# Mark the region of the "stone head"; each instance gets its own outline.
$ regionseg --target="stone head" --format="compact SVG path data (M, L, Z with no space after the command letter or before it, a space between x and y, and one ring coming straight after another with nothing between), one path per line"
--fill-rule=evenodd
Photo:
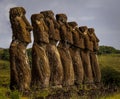
M34 14L31 16L31 20L33 25L36 24L38 23L36 22L41 22L39 21L43 20L44 16L41 14Z
M62 14L64 13L60 14L56 14L56 20L58 21L62 21L60 22L66 23L67 22L67 18L66 14Z
M79 30L83 33L88 30L87 26L82 26L78 28L80 29Z
M25 16L26 11L25 10L23 7L13 7L15 8L11 8L9 12L10 14L10 19L11 25L13 32L13 38L23 42L30 43L31 41L31 37L30 32L32 29L32 28Z
M73 28L74 28L79 25L74 21L70 22L68 22L68 26L69 25Z
M88 28L88 32L91 34L95 33L94 32L94 28Z
M54 14L52 10L49 10L45 11L39 12L44 15L45 18L48 17L52 19L54 19Z

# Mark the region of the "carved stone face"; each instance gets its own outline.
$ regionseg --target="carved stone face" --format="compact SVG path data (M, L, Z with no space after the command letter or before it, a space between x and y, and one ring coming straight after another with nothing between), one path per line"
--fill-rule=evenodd
M67 22L67 18L66 14L57 14L56 16L56 20L59 21L63 22L63 23Z
M23 42L28 43L32 42L31 41L31 37L30 32L32 29L32 27L29 23L25 16L25 9L21 7L14 7L16 8L11 8L10 11L10 19L13 32L14 39L16 39Z
M88 32L91 34L95 33L94 32L94 29L92 28L88 28Z
M82 26L78 28L80 29L79 30L83 33L87 34L88 29L87 26Z
M45 23L44 20L44 16L41 14L33 14L31 17L32 24L33 28L34 40L35 42L39 43L40 42L49 43L49 38L48 35L49 37L48 32L48 28Z

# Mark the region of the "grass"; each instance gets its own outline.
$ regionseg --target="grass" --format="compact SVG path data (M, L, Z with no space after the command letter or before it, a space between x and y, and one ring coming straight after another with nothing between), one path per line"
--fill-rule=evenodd
M111 67L117 70L120 70L120 54L108 54L104 55L100 55L98 56L99 62L101 69L105 67Z
M113 94L108 96L105 96L99 99L120 99L120 94L118 93Z
M0 60L0 99L30 99L27 97L21 97L21 96L17 91L15 92L11 92L9 88L10 75L9 77L10 71L9 62L4 60ZM98 58L101 70L105 68L105 67L112 68L118 71L119 73L120 71L120 54L107 54L109 55L105 54L107 55L99 55ZM108 96L103 97L100 99L120 99L120 94L118 93ZM41 94L43 95L45 94L46 96L46 93L39 93L38 96L41 96ZM12 98L12 97L16 97L17 98Z

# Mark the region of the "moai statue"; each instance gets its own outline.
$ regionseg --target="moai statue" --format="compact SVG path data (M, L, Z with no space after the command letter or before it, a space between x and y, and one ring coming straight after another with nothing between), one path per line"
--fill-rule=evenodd
M34 41L32 49L32 73L31 71L32 75L31 86L34 88L44 88L49 87L50 73L50 68L48 58L46 54L46 46L48 45L49 41L48 28L45 23L44 20L44 16L41 14L34 14L31 16L31 20L33 28Z
M89 35L88 34L88 30L87 26L82 26L78 28L80 29L79 30L84 34L84 44L85 48L84 49L80 51L81 56L84 69L84 84L92 86L94 86L94 83L93 78L91 65L90 61L90 57L89 54L91 49Z
M90 58L92 69L94 81L96 85L99 85L101 80L101 74L99 65L97 56L97 52L99 48L99 44L98 46L99 40L95 34L94 28L88 28L88 31L89 35L92 48L92 50L90 52Z
M12 31L13 32L12 36L12 40L9 51L10 53L10 89L13 90L26 91L28 91L30 86L31 76L30 67L27 54L26 49L27 45L31 42L31 37L30 32L32 29L32 27L27 20L25 16L26 11L25 10L23 7L13 7L15 8L11 8L9 14L10 12L10 19Z
M50 76L51 74L50 79L50 86L52 87L56 86L54 87L62 87L63 74L63 70L62 63L60 57L60 55L57 48L60 38L60 36L58 28L59 28L58 24L55 19L54 17L54 13L50 10L46 11L39 12L44 15L44 19L46 24L48 27L49 40L49 44L47 46L47 54L49 61L51 73Z
M75 76L75 85L80 86L83 82L84 73L83 66L80 54L80 50L82 46L83 47L84 44L82 43L84 43L82 39L83 34L79 31L78 24L77 23L73 21L74 22L68 22L68 23L72 28L72 32L71 30L73 37L73 44L70 48L70 53L72 58L74 70Z
M56 17L56 19L60 26L59 30L60 32L61 40L59 45L58 48L60 54L63 67L64 78L63 79L63 86L64 86L66 87L74 84L74 72L72 60L70 53L69 48L71 45L72 44L73 44L72 34L71 32L72 28L68 25L67 20L67 16L64 14L57 14Z

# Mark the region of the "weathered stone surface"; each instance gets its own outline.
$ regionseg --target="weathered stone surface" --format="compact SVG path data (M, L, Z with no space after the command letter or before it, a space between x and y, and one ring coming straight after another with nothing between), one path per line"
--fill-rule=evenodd
M79 48L73 47L72 47L68 50L70 50L70 54L71 54L74 71L75 77L75 84L78 85L82 84L83 82L84 73L83 66L80 54L80 52Z
M73 66L72 59L70 55L69 46L73 43L72 34L69 30L69 32L66 30L71 28L67 23L67 16L64 14L57 14L56 17L57 22L59 23L60 27L59 31L60 31L61 40L59 45L58 48L60 55L63 67L64 75L63 82L63 86L67 86L75 84L74 83L74 71Z
M54 17L54 13L50 10L48 10L46 11L39 12L44 15L45 22L49 29L48 33L49 35L49 39L56 40L56 41L60 40L59 27L59 25L56 21Z
M32 24L33 28L34 39L34 43L32 49L32 77L31 86L35 88L42 88L49 87L50 73L50 68L48 58L46 52L46 47L49 42L48 28L45 23L44 20L44 16L41 14L33 14L31 17Z
M72 31L72 28L68 25L67 20L67 16L64 14L57 14L56 17L56 19L60 26L60 32L61 40L71 44L73 44L73 39L71 31Z
M34 27L33 30L34 34L33 32L34 38L34 42L39 43L40 42L49 43L49 36L48 32L49 30L47 26L44 21L44 16L41 14L34 14L31 16L32 26Z
M82 84L83 83L83 79L84 75L83 66L80 54L80 46L79 45L84 42L81 42L81 38L82 38L79 32L79 31L76 30L77 26L77 23L75 22L68 22L68 23L72 28L72 32L71 30L73 37L73 44L70 48L70 50L69 48L72 59L74 69L75 77L75 84L78 85Z
M47 55L49 59L51 73L50 80L50 85L53 86L61 86L62 85L63 77L63 69L60 57L60 55L56 46L52 44L49 44L47 47Z
M99 65L96 51L97 51L99 47L98 46L99 39L96 37L95 33L93 28L88 28L88 32L91 40L90 42L92 43L93 47L93 51L90 52L90 58L92 69L94 81L96 83L100 83L101 79L101 74Z
M44 88L49 87L50 73L50 68L48 59L46 53L46 49L44 45L42 46L41 46L36 43L34 43L32 49L32 73L31 86L34 88Z
M13 35L12 40L9 51L10 53L10 67L11 71L9 72L11 72L10 77L10 88L11 90L18 89L19 91L23 91L31 89L29 88L31 79L30 66L28 60L28 58L26 52L26 48L29 42L30 43L31 41L30 32L32 29L31 25L29 23L25 17L25 9L22 7L14 7L16 8L11 8L10 11L10 19Z
M58 40L59 42L60 38L60 35L58 30L59 28L58 29L58 24L55 20L54 17L54 13L51 11L44 11L40 13L43 14L45 18L44 17L45 22L48 27L49 31L48 30L49 38L50 43L47 45L47 49L46 52L47 50L47 55L49 60L51 73L50 76L50 86L57 86L61 85L60 86L62 85L63 75L63 69L60 57L58 50L56 46ZM58 32L55 31L57 30Z
M81 56L84 69L84 83L88 83L89 84L93 83L93 78L91 65L90 60L90 56L89 55L91 47L89 42L88 29L86 26L81 26L83 27L79 27L80 31L83 33L85 37L84 38L85 49L81 50L80 51Z

